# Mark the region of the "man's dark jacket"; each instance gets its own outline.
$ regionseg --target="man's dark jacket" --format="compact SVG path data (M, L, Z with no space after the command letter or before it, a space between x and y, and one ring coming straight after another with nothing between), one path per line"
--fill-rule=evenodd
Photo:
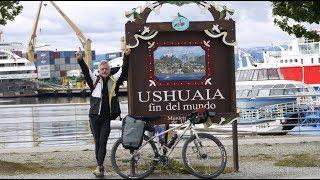
M106 81L103 81L103 78L99 75L97 71L93 72L87 66L83 59L78 62L84 75L86 81L91 91L90 104L90 108L89 115L103 115L107 117L112 120L116 119L121 113L118 97L119 86L121 85L126 78L128 73L127 73L129 65L128 56L123 56L123 63L122 67L118 69L114 68L112 69L110 74ZM103 90L106 91L105 88L107 88L107 94L103 94ZM107 114L101 114L101 112L107 112ZM103 102L109 103L104 105ZM102 99L106 97L108 99ZM102 107L107 109L101 109ZM108 84L104 84L104 82L107 83Z

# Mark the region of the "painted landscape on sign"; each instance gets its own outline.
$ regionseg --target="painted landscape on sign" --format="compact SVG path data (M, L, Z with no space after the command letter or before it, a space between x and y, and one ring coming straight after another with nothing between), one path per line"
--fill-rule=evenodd
M206 73L206 69L205 64L206 64L205 57L205 51L199 46L163 46L158 48L153 52L154 58L154 75L161 81L169 81L200 80L204 77Z

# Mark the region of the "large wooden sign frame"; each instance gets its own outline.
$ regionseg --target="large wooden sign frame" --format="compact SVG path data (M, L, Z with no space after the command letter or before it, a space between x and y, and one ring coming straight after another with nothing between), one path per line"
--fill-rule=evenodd
M226 9L217 10L217 6L213 4L204 2L197 2L201 5L207 8L211 13L213 17L213 21L190 22L188 28L184 31L178 31L173 28L171 22L151 23L146 23L149 13L162 3L156 2L145 7L141 13L131 12L131 20L126 23L125 28L126 46L132 49L130 56L130 63L128 75L128 97L129 115L140 116L151 116L160 115L164 117L155 124L171 124L180 123L186 120L185 115L197 108L204 107L216 113L215 122L229 121L237 117L236 106L234 66L235 25L234 21L221 16L225 11L225 15L230 12ZM183 51L191 53L190 57L186 55L178 58L178 51ZM193 52L198 55L192 55Z

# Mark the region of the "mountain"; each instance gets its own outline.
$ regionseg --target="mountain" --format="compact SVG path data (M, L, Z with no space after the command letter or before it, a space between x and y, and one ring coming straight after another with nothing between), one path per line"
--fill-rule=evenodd
M263 46L265 47L261 47L245 48L240 48L240 50L249 54L250 54L255 62L263 62L263 52L266 51L280 51L280 49L279 47L267 46ZM235 68L237 69L239 66L239 59L238 54L235 54ZM241 57L243 60L243 66L245 66L247 65L245 59L245 58L242 54ZM281 47L286 48L288 48L289 47L285 45L281 45Z
M160 47L155 51L154 52L154 57L155 59L159 59L164 55L172 55L172 52L174 52L174 56L184 61L184 60L188 60L188 58L193 57L197 57L205 54L205 51L199 46L193 46L187 47L189 46L169 46L165 47Z
M170 64L177 63L181 64L182 62L181 60L173 55L172 56L164 55L160 57L161 58L157 60L156 59L155 64L161 63L159 64Z
M206 61L205 63L205 55L203 55L196 57L196 58L195 62L202 65L205 65Z

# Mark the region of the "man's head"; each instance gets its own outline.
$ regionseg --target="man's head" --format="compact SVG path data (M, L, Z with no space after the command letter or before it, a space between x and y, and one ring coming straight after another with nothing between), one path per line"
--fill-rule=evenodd
M110 67L108 61L104 60L102 60L99 65L99 75L103 77L104 78L108 77L110 73Z

